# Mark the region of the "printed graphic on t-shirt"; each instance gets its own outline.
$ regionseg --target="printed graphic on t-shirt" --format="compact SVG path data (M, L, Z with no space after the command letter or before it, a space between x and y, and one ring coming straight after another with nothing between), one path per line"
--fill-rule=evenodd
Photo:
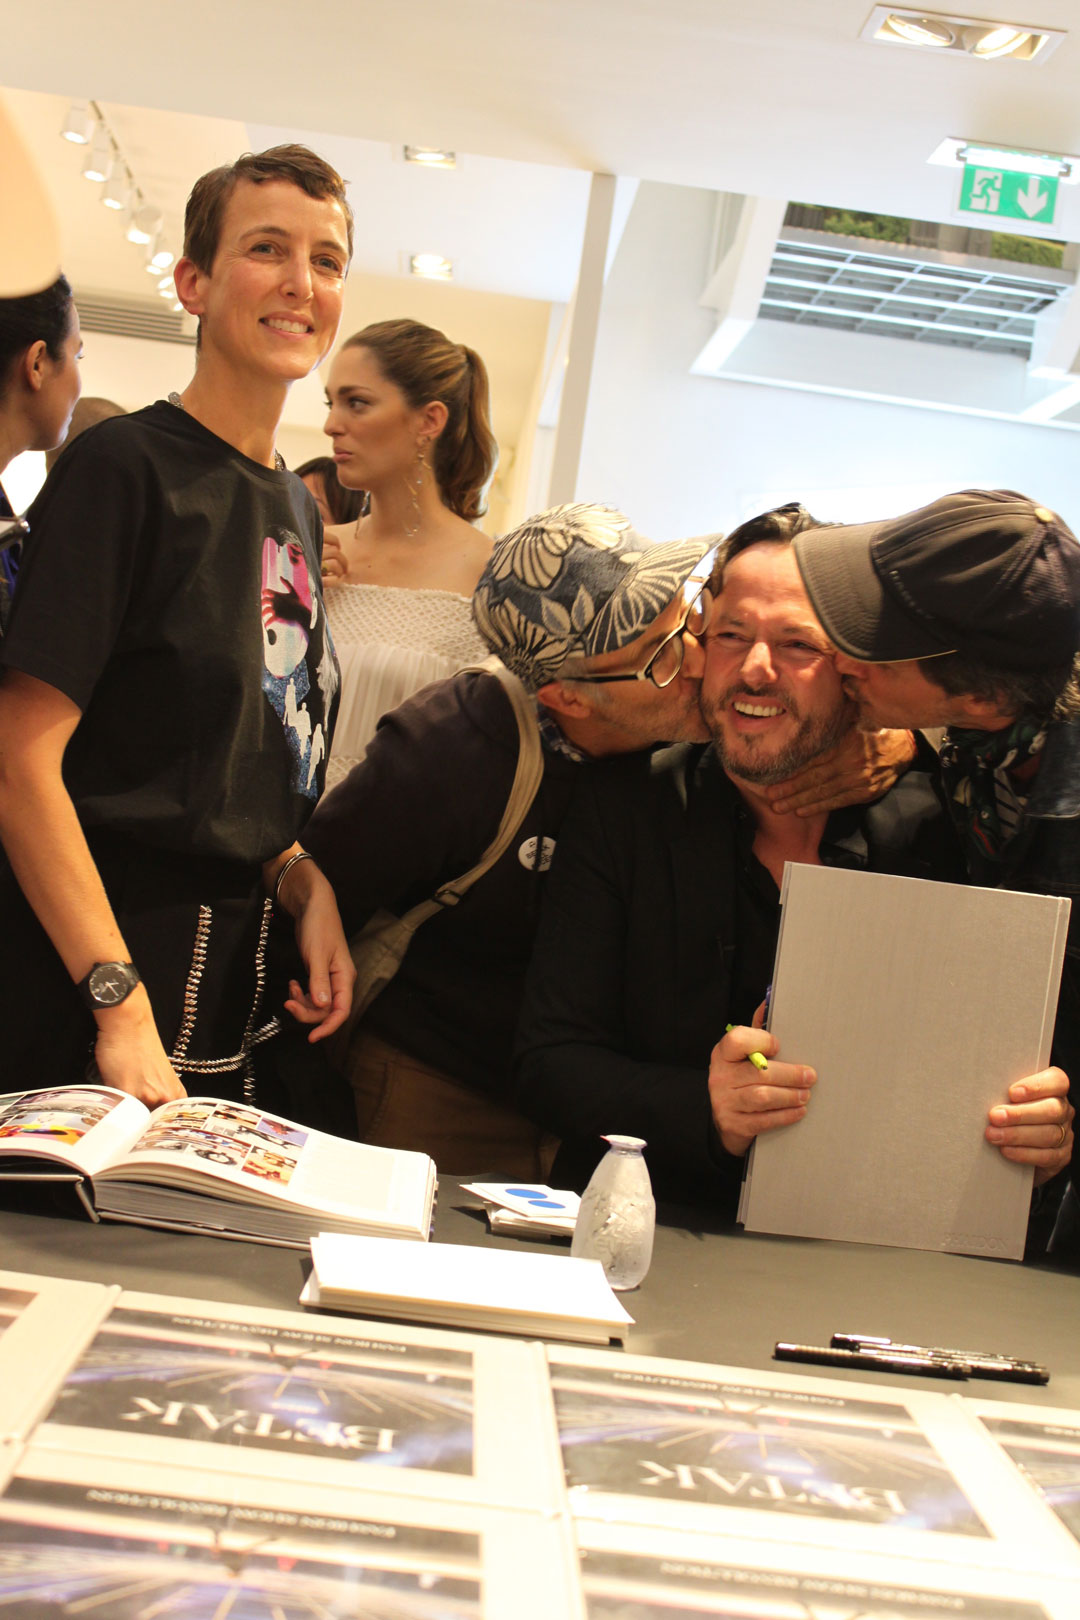
M307 559L301 540L286 529L280 539L268 535L263 541L261 605L264 658L262 687L282 723L292 762L292 785L294 790L314 800L319 794L317 771L326 754L326 739L321 719L313 725L308 705L311 682L309 667L313 638L320 612L320 597L313 591ZM332 672L332 654L325 644L316 678L326 700L327 661Z

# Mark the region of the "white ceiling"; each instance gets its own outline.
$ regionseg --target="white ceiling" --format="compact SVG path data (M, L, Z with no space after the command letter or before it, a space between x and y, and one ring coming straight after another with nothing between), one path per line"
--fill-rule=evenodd
M1080 149L1080 21L1075 0L1037 0L1035 22L1073 32L1042 67L879 46L858 39L870 0L490 0L413 0L397 6L374 0L303 11L283 0L197 0L182 9L121 0L96 8L71 0L30 8L21 0L0 0L6 84L346 136L352 139L447 146L458 152L940 218L952 209L926 157L950 133L1064 152ZM974 0L973 8L991 20L1014 20L1018 0Z
M463 153L455 170L428 169L402 160L402 146L284 125L248 124L247 137L254 151L297 139L319 151L346 180L356 220L353 270L383 276L399 275L410 252L435 252L454 261L454 285L546 301L568 301L574 290L588 198L589 178L585 172Z
M512 446L544 351L548 304L565 302L575 283L590 169L756 195L886 211L946 221L954 218L956 178L925 160L946 135L1062 152L1080 151L1080 4L1075 0L1037 0L1037 15L1012 11L1020 0L973 0L972 8L993 21L1024 20L1073 31L1043 67L882 47L859 39L872 0L459 0L355 1L347 7L300 10L279 0L193 0L183 9L114 0L99 8L67 0L31 8L22 0L0 0L1 74L14 111L44 160L65 232L65 261L79 286L129 299L153 296L154 283L81 172L83 151L57 139L68 98L92 97L100 103L146 195L165 211L167 233L178 246L184 199L196 175L246 148L303 138L330 158L351 183L358 243L343 332L388 314L413 313L480 349L491 362L500 439ZM456 260L458 284L451 290L401 276L401 255L434 250ZM420 171L399 161L403 142L452 148L464 158L456 173ZM314 377L293 392L288 420L313 436L321 421L321 384ZM1057 233L1080 241L1080 186L1063 187ZM184 352L155 344L172 373Z

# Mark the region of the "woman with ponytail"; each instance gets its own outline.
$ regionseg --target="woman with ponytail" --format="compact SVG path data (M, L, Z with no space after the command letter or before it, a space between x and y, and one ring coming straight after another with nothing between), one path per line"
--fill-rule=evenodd
M341 665L341 701L326 786L333 786L362 758L379 718L422 687L488 655L471 620L471 595L490 553L490 540L473 526L484 511L483 495L495 465L496 445L490 428L487 371L477 353L416 321L400 319L375 323L347 340L333 362L328 381L326 430L342 486L368 491L365 511L355 523L327 528L324 538L323 570L327 612Z

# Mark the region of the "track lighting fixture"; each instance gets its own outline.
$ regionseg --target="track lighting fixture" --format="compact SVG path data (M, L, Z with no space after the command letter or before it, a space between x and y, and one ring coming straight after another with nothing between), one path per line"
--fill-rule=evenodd
M82 172L87 179L103 185L102 203L114 211L128 213L125 234L130 242L147 248L145 269L156 276L174 264L175 254L162 240L163 218L161 210L146 200L121 152L120 148L99 103L85 100L71 102L60 133L69 142L89 146Z
M126 233L128 241L140 245L149 244L162 229L162 215L159 209L140 200L133 211Z
M111 176L114 160L114 149L111 135L102 123L97 128L83 167L83 176L92 182L107 182Z
M82 100L76 100L71 103L60 131L62 138L74 144L84 145L90 142L94 130L95 120L89 102Z

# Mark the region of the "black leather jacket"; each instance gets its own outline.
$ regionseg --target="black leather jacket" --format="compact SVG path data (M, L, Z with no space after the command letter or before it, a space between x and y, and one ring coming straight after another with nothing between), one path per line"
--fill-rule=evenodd
M1080 1112L1080 722L1053 726L1048 735L1021 829L1006 850L999 886L1030 892L1065 896L1073 899L1051 1059L1071 1077L1071 1101ZM1074 1144L1071 1187L1066 1195L1050 1247L1055 1254L1080 1259L1080 1154Z

